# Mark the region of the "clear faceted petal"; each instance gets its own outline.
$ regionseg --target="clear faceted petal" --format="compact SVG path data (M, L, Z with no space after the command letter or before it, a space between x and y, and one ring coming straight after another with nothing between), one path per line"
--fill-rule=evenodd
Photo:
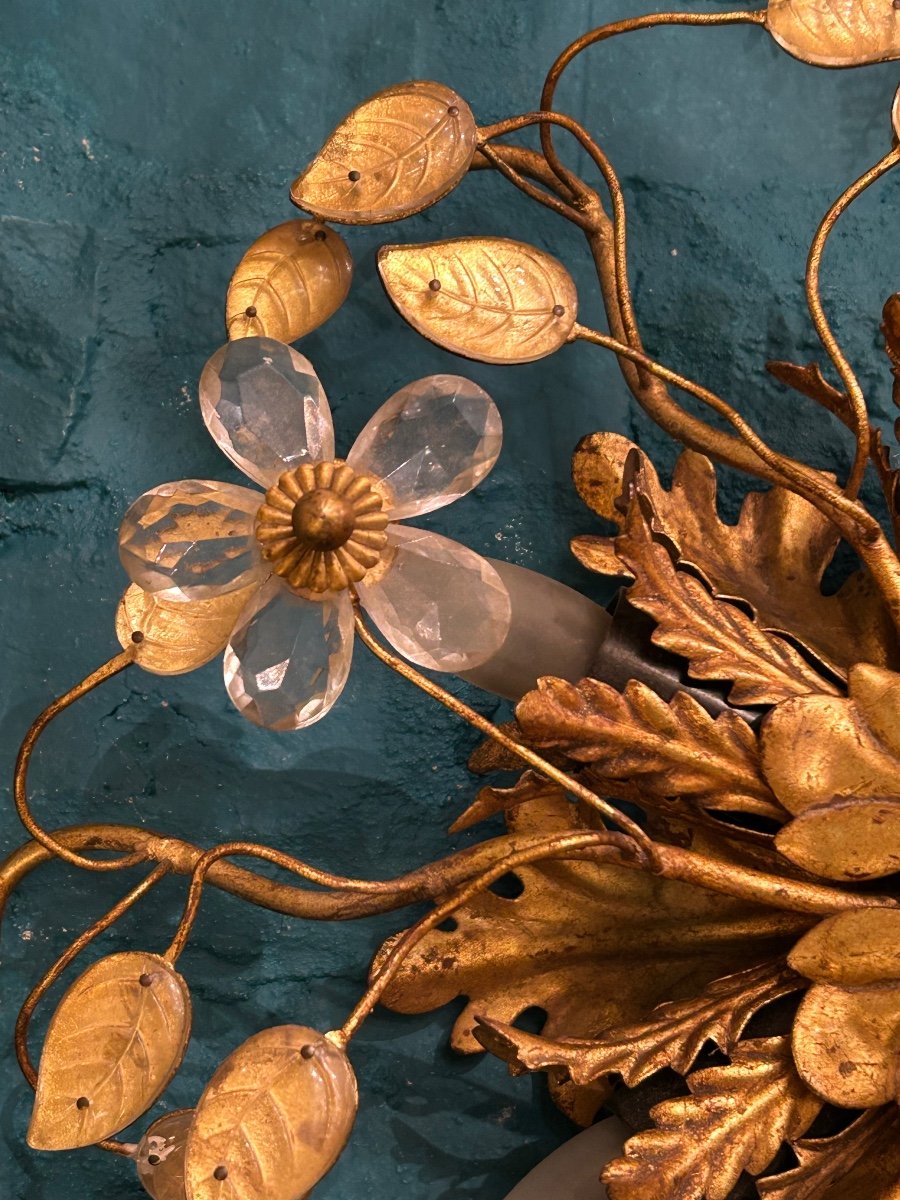
M434 533L395 525L389 527L389 546L395 553L386 574L375 583L358 585L359 599L381 632L404 657L421 666L439 671L462 672L479 665L494 655L506 639L510 624L510 599L497 572L486 559L458 543Z
M182 480L149 490L130 506L122 521L119 536L119 555L129 577L146 591L177 600L206 600L244 586L261 576L262 566L254 530L255 517L264 497L259 492L239 486L203 480Z
M224 655L224 677L229 696L242 714L257 725L280 731L300 729L316 722L327 713L341 693L350 671L353 641L353 609L346 591L320 601L292 592L280 578L273 577L264 584L240 616Z
M284 471L303 463L334 459L334 437L330 410L325 393L311 363L292 348L272 338L252 337L232 340L211 356L200 377L199 394L202 415L209 431L223 452L248 476L268 489Z
M392 500L390 515L396 520L431 511L453 502L474 488L491 471L501 449L502 425L500 414L490 396L473 382L458 376L434 375L409 384L389 399L371 418L355 442L347 460L350 465L385 482Z

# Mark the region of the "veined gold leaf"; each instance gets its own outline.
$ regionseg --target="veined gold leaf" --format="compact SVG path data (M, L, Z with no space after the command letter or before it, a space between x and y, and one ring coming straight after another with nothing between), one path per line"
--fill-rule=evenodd
M250 246L238 265L229 285L226 303L226 325L229 339L265 336L286 343L293 342L321 325L342 305L349 291L353 270L349 248L339 235L317 221L298 219L285 222L269 230Z
M391 245L380 248L378 259L379 272L389 297L405 320L421 334L448 351L483 362L505 364L532 362L556 351L567 341L576 320L578 303L574 282L565 267L554 257L529 245L509 239L472 237L415 245Z
M789 961L794 970L811 980L855 987L888 982L900 981L900 910L873 907L845 912L824 919L801 938L789 954Z
M688 659L693 678L732 681L730 697L733 704L775 704L793 695L838 692L834 684L822 676L785 640L764 630L736 605L716 598L693 576L675 567L668 549L653 538L652 509L644 496L638 495L631 503L624 533L616 540L617 552L636 578L628 594L629 602L653 618L657 625L652 637L655 644Z
M654 1010L643 1022L613 1027L594 1039L560 1039L555 1041L528 1033L506 1024L481 1017L475 1034L483 1046L509 1063L512 1074L528 1071L564 1072L576 1085L584 1086L615 1072L631 1088L666 1066L682 1074L688 1073L707 1040L726 1053L733 1048L751 1017L763 1006L804 986L802 979L781 964L770 962L713 982L701 994L682 1001L665 1003Z
M26 1140L34 1149L63 1150L94 1144L123 1129L144 1112L159 1096L178 1069L189 1038L191 1009L188 989L182 977L161 956L140 952L126 952L102 958L86 970L68 989L51 1019L42 1053L33 1112Z
M141 1139L134 1154L134 1158L139 1179L145 1191L155 1200L185 1200L184 1165L187 1139L194 1116L194 1109L181 1109L167 1113L153 1122Z
M807 991L795 1017L792 1040L793 1052L798 1071L809 1087L829 1103L848 1108L869 1108L900 1099L900 984L851 990L819 982Z
M293 204L324 219L353 224L373 224L407 217L437 202L458 184L468 170L476 149L477 125L469 106L455 91L437 82L412 81L390 86L362 103L337 127L311 164L294 183L290 192Z
M900 57L900 12L890 0L769 0L766 23L769 30L782 47L794 56L810 64L826 67L846 67L893 60Z
M623 1157L613 1161L602 1174L611 1200L725 1200L744 1170L758 1175L771 1162L783 1141L803 1135L822 1108L821 1101L808 1091L794 1069L787 1038L767 1038L739 1043L732 1052L730 1065L702 1070L688 1077L689 1096L663 1102L650 1112L656 1126L628 1140Z
M879 1186L877 1177L900 1188L900 1119L895 1110L884 1108L867 1112L836 1135L828 1138L802 1139L791 1144L799 1164L792 1170L756 1181L758 1189L764 1200L888 1200L888 1196ZM884 1159L893 1160L884 1173ZM864 1181L862 1189L857 1191L861 1175ZM865 1163L860 1171L856 1167L865 1157Z
M342 1048L313 1029L297 1026L283 1026L266 1029L243 1042L217 1069L199 1101L188 1141L185 1172L187 1200L292 1200L301 1200L334 1165L351 1131L357 1108L357 1088L354 1073Z
M599 681L587 679L575 685L559 679L544 678L518 704L515 715L529 745L561 750L577 762L590 763L602 787L603 780L630 780L644 793L658 797L685 797L710 808L750 812L783 821L786 816L761 775L757 737L743 719L728 711L714 719L695 699L681 691L668 703L643 683L631 680L623 693Z
M175 601L146 592L136 584L130 584L122 597L116 615L116 632L121 645L135 650L135 662L150 673L161 675L176 675L199 668L224 650L240 612L256 590L257 583L209 600L191 601ZM135 633L142 635L136 644L132 638Z
M900 871L900 797L855 797L847 796L807 809L778 832L775 839L776 849L786 858L809 872L828 879L855 881L882 877Z

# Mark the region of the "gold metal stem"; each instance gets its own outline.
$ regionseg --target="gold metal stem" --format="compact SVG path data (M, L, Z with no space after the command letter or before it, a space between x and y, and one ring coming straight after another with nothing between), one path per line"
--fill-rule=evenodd
M96 871L118 870L142 862L141 856L134 854L118 859L98 860L75 853L57 841L39 825L31 814L27 792L27 772L33 752L42 733L56 717L83 696L130 666L134 660L134 650L128 649L117 655L92 673L61 697L52 702L34 722L24 738L17 757L14 775L14 795L16 808L22 823L31 836L58 857L78 867Z
M845 490L847 495L853 497L857 495L864 476L870 450L870 434L869 419L865 398L857 378L835 336L826 316L821 298L820 279L822 257L829 237L841 216L860 195L900 163L900 147L896 147L844 191L825 216L810 249L806 277L806 292L809 309L819 338L836 368L844 386L854 416L856 451L853 464Z

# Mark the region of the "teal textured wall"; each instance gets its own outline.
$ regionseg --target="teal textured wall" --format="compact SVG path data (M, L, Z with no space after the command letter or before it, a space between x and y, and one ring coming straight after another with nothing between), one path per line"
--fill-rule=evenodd
M543 71L564 43L595 24L636 11L621 0L118 0L5 0L0 56L0 569L3 772L8 776L19 737L44 704L114 652L113 610L124 583L115 552L116 527L128 502L148 486L182 476L236 478L204 432L195 402L202 363L221 342L224 287L245 246L266 228L292 215L286 187L343 113L376 88L410 77L438 78L458 88L483 122L535 107ZM757 29L649 32L587 54L562 89L559 102L595 129L624 177L633 213L633 274L648 344L660 358L722 391L752 415L768 438L838 470L848 455L842 432L764 377L766 357L812 358L816 348L801 296L806 246L823 211L844 185L884 152L896 68L833 74L798 65ZM443 832L476 787L464 764L475 736L359 651L349 687L329 718L302 735L266 735L243 722L226 702L218 665L169 681L133 670L78 706L49 734L34 773L35 806L46 824L118 819L212 843L236 836L265 840L334 870L374 878L411 868L456 846ZM300 346L316 365L333 405L340 452L380 401L406 381L440 370L466 372L492 392L505 415L506 450L488 483L430 523L482 551L538 568L599 595L595 582L568 557L567 537L592 525L569 484L568 455L581 434L604 427L628 433L668 464L672 450L632 404L604 352L580 345L539 364L505 370L460 362L418 339L391 309L375 277L374 254L381 241L493 232L529 239L563 257L579 279L584 320L600 318L578 235L484 174L405 227L350 232L358 276L346 308ZM496 1199L569 1132L532 1079L511 1080L495 1060L456 1060L446 1048L450 1009L428 1018L374 1017L353 1047L364 1100L350 1149L316 1195ZM190 1105L216 1063L253 1030L288 1019L328 1028L342 1019L362 985L370 953L399 917L331 928L300 925L210 892L182 966L195 996L195 1036L166 1104ZM35 1155L22 1142L31 1100L9 1049L14 1013L40 971L128 885L52 865L33 875L13 900L3 931L0 1196L18 1200L140 1196L128 1164L101 1154ZM890 418L889 378L877 346L880 304L899 284L896 180L865 199L836 238L827 263L826 299L882 423ZM101 950L165 947L180 909L184 881L170 881L104 940ZM22 840L7 802L0 824L4 849ZM486 715L505 715L490 698L458 686ZM740 489L728 487L723 505L731 512ZM696 12L727 7L691 0Z

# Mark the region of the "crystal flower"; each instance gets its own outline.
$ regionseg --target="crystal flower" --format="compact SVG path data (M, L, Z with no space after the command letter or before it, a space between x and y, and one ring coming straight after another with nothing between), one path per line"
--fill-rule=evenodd
M463 378L439 374L409 384L389 399L369 420L344 462L335 458L333 425L326 396L310 362L290 347L267 337L230 341L208 361L200 380L200 407L209 432L227 457L265 491L203 480L184 480L156 487L134 501L122 521L119 542L121 560L131 579L146 591L182 602L205 600L258 583L237 621L224 654L225 685L235 706L252 722L278 731L306 727L323 717L343 690L350 668L354 632L351 588L386 640L412 663L439 671L464 672L489 659L502 645L509 630L510 598L490 562L454 541L397 522L446 506L472 490L492 469L501 446L501 418L492 400L480 387Z

